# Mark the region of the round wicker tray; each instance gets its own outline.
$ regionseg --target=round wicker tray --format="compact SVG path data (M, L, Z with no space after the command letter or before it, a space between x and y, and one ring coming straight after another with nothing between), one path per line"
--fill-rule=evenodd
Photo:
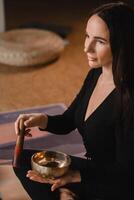
M25 28L27 29L17 29L9 31L2 33L0 33L0 63L6 64L9 65L21 67L22 66L31 66L39 64L47 63L58 57L63 50L65 46L65 41L58 35L50 31L35 29L31 29Z

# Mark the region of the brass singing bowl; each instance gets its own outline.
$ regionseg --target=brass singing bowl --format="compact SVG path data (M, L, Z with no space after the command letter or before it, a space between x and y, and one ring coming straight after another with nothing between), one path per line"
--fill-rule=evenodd
M71 163L71 159L70 156L64 153L57 151L49 151L48 150L44 151L38 152L32 155L31 159L31 163L32 169L40 173L43 177L48 178L54 179L62 176L67 172Z

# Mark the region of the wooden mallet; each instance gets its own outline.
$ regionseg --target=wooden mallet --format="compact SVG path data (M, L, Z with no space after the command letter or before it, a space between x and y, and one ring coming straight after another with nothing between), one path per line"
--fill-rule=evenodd
M16 144L14 152L13 165L13 167L19 168L20 166L20 162L21 156L23 149L24 140L25 132L24 120L22 119L20 119L20 123L19 127L20 127L19 135L17 137Z

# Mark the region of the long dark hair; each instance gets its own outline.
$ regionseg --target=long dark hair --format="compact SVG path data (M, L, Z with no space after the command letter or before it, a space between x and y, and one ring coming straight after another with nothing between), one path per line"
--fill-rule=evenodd
M128 123L130 124L131 119L133 114L134 101L134 48L134 24L133 26L134 20L134 9L129 5L125 3L121 2L117 2L115 3L111 3L105 4L99 7L93 11L92 10L91 15L96 14L104 20L107 25L109 29L110 35L110 41L113 58L112 68L114 81L117 89L120 95L120 101L119 99L120 109L120 118L122 122L121 123L124 127L125 130L127 126L128 128Z

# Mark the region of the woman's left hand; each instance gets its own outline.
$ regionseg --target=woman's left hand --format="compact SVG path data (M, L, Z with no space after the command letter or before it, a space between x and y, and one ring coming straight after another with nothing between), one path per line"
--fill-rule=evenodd
M59 178L55 179L50 179L42 177L39 173L33 170L29 170L27 173L26 177L27 177L31 180L36 181L42 183L47 183L52 184L51 191L55 191L54 190L69 183L78 182L82 181L81 180L80 173L79 171L75 171L69 170L68 171L65 175Z

